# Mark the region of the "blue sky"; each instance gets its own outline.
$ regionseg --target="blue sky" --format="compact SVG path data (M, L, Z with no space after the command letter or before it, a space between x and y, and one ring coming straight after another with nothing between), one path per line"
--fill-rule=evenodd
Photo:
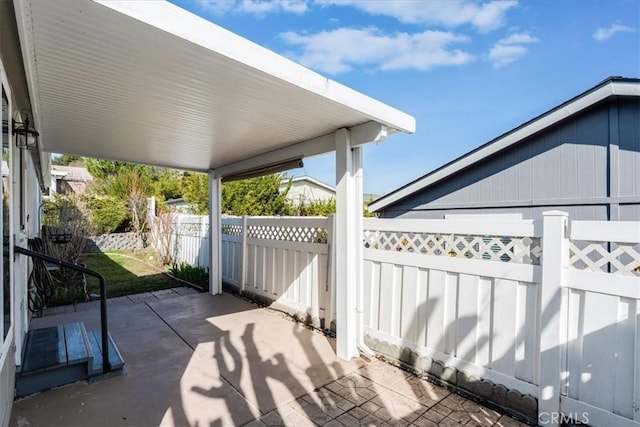
M413 180L584 91L611 75L640 77L640 0L487 1L319 0L260 1L256 0L190 1L174 0L175 4L298 62L326 76L413 115L417 122L417 132L412 135L393 135L381 144L369 144L364 151L364 192L383 194ZM335 184L334 155L325 155L305 160L305 170L291 171L292 175L311 175L331 185Z

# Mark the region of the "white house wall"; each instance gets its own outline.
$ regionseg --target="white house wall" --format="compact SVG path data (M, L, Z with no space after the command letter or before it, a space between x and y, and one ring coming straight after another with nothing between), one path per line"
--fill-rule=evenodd
M287 194L287 200L295 204L299 204L302 202L308 203L318 201L327 201L335 198L336 196L335 191L330 191L322 187L310 182L293 182Z
M10 267L11 305L11 328L3 341L0 340L0 426L8 426L14 394L16 365L20 363L24 338L28 330L30 317L27 298L28 276L31 266L30 260L20 255ZM38 235L40 227L39 212L41 201L41 194L34 163L30 154L25 151L20 157L20 150L15 147L15 140L10 134L8 142L11 152L11 158L6 166L9 170L8 186L10 193L10 200L1 208L10 207L10 235L14 237L15 243L26 247L28 239ZM15 113L27 107L25 79L20 74L22 65L18 60L19 47L10 42L17 40L11 32L13 10L10 2L0 2L0 75L2 75L2 84L9 99L11 117L20 118ZM20 175L24 182L20 185ZM20 195L21 191L23 196L21 203Z

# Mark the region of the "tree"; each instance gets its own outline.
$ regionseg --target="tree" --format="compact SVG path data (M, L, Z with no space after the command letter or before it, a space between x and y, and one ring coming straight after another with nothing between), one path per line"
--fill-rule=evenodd
M52 164L56 165L65 166L82 166L84 162L84 158L83 157L70 154L63 154L59 156L52 159Z
M223 213L234 215L270 216L279 215L288 215L292 211L286 197L292 182L290 182L285 191L280 192L280 188L284 175L280 174L273 174L245 180L228 182L223 184L222 192L221 209Z
M93 191L99 195L112 197L123 201L129 212L130 226L137 235L141 237L146 228L146 217L147 199L154 194L154 183L153 178L156 174L156 169L148 166L97 159L86 159L86 165L89 172L94 178Z
M126 205L121 199L111 196L99 196L86 194L83 196L86 205L90 213L92 232L96 234L107 234L115 232L122 228L126 228L128 216L128 210Z
M280 192L280 185L285 176L281 174L274 174L245 180L226 182L222 184L221 210L222 214L237 215L271 216L276 215L289 215L292 211L291 206L286 199L291 183L284 191ZM197 173L185 173L183 180L183 194L186 201L193 205L193 213L202 215L208 213L209 198L208 189L208 175Z
M163 200L174 199L183 197L183 185L182 180L183 176L183 172L174 169L170 169L158 169L154 177L155 187L154 192L157 198Z
M336 202L333 198L329 200L320 200L308 202L301 202L298 206L293 209L295 215L300 216L327 216L336 213Z
M206 174L191 172L185 172L182 182L183 182L183 197L192 207L192 213L199 215L204 215L208 213L209 200L208 189L208 177Z
M103 180L118 175L119 172L126 169L141 168L145 168L146 166L132 164L130 163L120 162L100 159L88 158L85 161L85 166L94 179L99 180Z
M108 189L108 195L119 198L124 201L131 214L131 227L136 234L141 237L146 228L147 214L147 200L153 193L153 184L150 177L141 170L134 168L128 170L124 170L115 177L110 180L110 185Z

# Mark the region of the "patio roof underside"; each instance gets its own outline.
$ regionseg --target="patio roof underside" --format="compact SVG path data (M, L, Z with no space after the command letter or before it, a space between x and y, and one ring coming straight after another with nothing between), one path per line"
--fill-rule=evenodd
M323 77L293 62L171 4L162 2L97 2L82 0L48 2L14 0L33 113L41 134L41 147L46 151L72 154L200 171L214 169L334 132L338 129L373 122L386 126L388 131L414 132L414 118L380 102ZM327 137L326 152L336 148Z

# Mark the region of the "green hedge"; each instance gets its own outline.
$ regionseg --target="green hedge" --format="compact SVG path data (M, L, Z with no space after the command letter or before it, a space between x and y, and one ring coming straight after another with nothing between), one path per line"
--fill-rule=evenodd
M128 211L123 201L117 198L108 196L102 197L88 196L86 202L91 214L91 223L94 234L107 234L119 231L124 231L128 224Z

